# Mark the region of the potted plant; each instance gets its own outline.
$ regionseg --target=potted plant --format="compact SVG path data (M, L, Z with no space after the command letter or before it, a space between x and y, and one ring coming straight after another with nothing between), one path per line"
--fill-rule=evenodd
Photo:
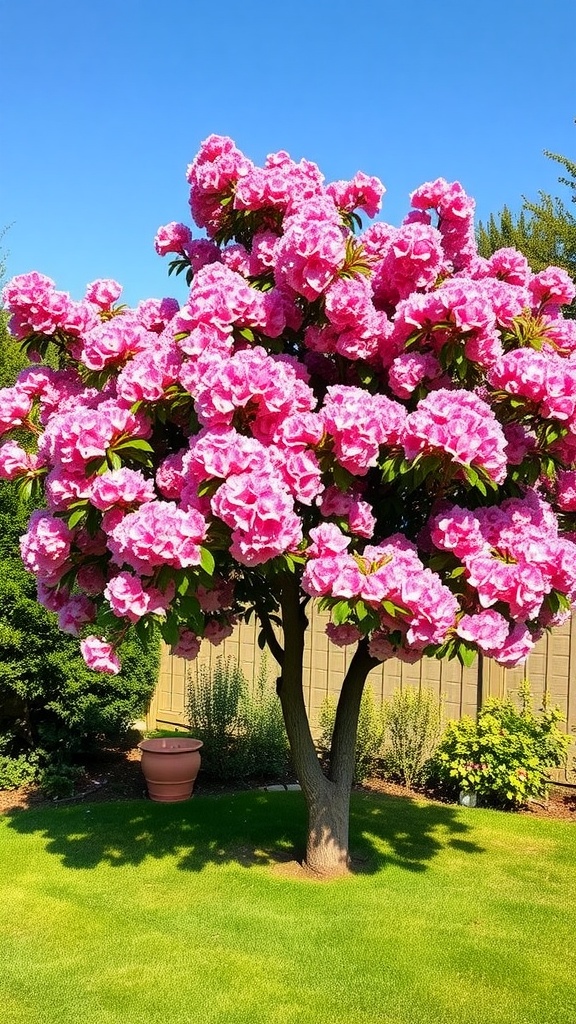
M150 799L159 802L176 802L186 800L191 797L201 762L200 749L203 741L187 736L174 735L148 738L141 741L138 746L142 753L141 766L145 778Z

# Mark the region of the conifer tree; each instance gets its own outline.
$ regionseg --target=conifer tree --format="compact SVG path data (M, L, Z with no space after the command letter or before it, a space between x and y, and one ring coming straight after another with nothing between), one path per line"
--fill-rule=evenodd
M506 205L498 215L491 214L486 224L479 223L478 234L478 249L481 256L488 257L500 248L515 247L525 254L533 271L538 272L550 265L561 266L576 280L576 210L571 211L569 204L576 204L576 163L563 155L545 151L545 155L559 164L566 171L558 179L559 183L570 192L568 203L563 199L540 191L538 201L531 201L524 197L522 211L515 216ZM564 316L576 317L576 301L564 310Z

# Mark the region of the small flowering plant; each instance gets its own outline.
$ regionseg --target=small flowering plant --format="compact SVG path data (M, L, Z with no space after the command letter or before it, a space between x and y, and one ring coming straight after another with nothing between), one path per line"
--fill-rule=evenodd
M531 799L545 796L549 787L548 772L565 763L570 738L557 727L563 716L561 710L544 707L538 716L533 711L529 688L525 684L521 692L521 706L516 705L511 699L488 698L475 721L467 716L456 722L450 722L434 758L434 773L440 784L450 791L474 792L488 803L510 806L519 806Z
M472 203L460 184L439 179L416 188L403 224L363 223L379 213L385 189L379 179L360 172L351 180L327 183L316 164L275 152L258 168L229 138L211 135L187 170L192 218L205 235L175 221L158 229L154 247L189 287L185 300L147 299L132 309L120 303L121 285L109 280L94 281L77 301L39 272L16 276L2 291L11 331L31 358L14 387L0 389L0 477L14 481L24 494L42 493L46 506L33 516L21 546L24 563L37 579L39 601L58 614L61 627L80 636L87 665L114 673L120 668L115 648L131 623L145 640L156 623L175 653L193 659L203 639L218 644L240 619L254 615L282 674L279 693L295 758L305 757L298 770L306 793L329 784L316 775L314 745L302 712L302 654L306 603L315 598L330 614L329 641L352 651L334 732L335 772L346 790L353 768L346 722L356 723L360 691L369 669L386 658L456 657L468 665L479 650L507 666L521 664L544 631L567 618L576 600L576 333L561 309L576 293L571 279L557 267L533 275L523 255L505 248L486 261L476 254Z

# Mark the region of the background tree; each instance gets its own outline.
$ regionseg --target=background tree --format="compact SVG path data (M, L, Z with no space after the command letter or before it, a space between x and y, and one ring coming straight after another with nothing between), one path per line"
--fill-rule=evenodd
M478 249L481 256L488 257L501 248L514 247L526 255L533 271L538 272L551 265L562 267L576 281L576 217L564 200L541 191L537 202L524 198L523 209L515 216L506 205L497 216L491 214L486 224L480 223L478 229ZM559 176L559 183L569 190L568 202L576 205L576 164L565 156L545 150L545 155L562 166L567 174ZM576 299L565 309L565 316L576 318Z

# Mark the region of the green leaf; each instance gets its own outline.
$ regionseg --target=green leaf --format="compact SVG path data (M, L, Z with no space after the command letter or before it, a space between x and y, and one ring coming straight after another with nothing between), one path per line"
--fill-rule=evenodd
M346 600L340 600L332 607L332 621L337 625L341 625L349 620L351 613L351 608L349 602Z
M390 617L394 618L398 616L408 614L407 610L386 599L382 601L382 605L384 609Z
M68 527L72 530L76 526L86 517L87 513L87 507L75 509L68 519Z
M200 547L201 564L202 568L209 576L213 575L215 568L215 559L211 552L205 547Z
M468 668L472 667L476 658L477 652L476 648L464 642L460 642L457 648L457 655L460 662L463 666Z
M23 478L16 484L18 495L21 501L27 501L32 497L33 489L33 482L32 478Z
M342 491L346 491L349 490L353 480L354 479L351 473L339 464L340 463L335 462L332 468L332 473L335 485Z
M148 646L154 636L154 625L148 617L144 617L136 623L134 628L137 636L144 646Z
M369 609L365 605L364 601L358 600L355 605L355 610L358 620L361 621L366 618L369 613Z
M172 646L178 644L180 633L176 619L172 616L168 616L159 626L162 637L168 645Z
M223 481L219 478L206 478L198 487L198 497L211 496L215 493Z
M114 445L114 451L123 451L127 449L131 450L147 452L148 453L153 453L154 449L147 440L139 438L131 438L118 444Z

